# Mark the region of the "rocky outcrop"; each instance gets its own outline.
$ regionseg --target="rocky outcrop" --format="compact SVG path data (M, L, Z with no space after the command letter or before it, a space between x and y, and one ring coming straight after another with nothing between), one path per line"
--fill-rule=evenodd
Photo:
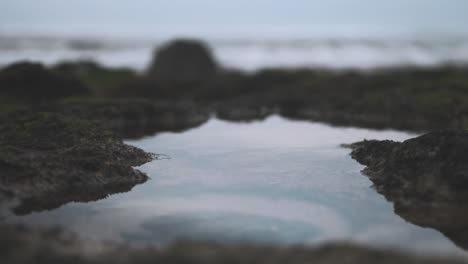
M198 80L210 77L216 73L217 69L217 65L208 47L201 42L192 40L175 40L165 45L156 51L154 59L147 74L158 79L169 80Z
M137 77L137 73L130 69L126 68L111 68L105 67L95 62L86 60L79 61L68 61L62 62L52 67L51 70L56 73L63 76L69 76L69 78L76 78L83 82L92 91L92 95L101 97L108 96L112 96L118 94L119 87L128 82L135 79Z
M463 130L451 130L431 133L399 143L391 141L368 141L352 144L352 157L367 167L363 172L373 181L379 191L389 193L389 192L408 197L414 197L437 202L455 202L465 200L468 196L468 132Z
M205 106L214 106L219 117L234 120L249 121L258 109L275 109L274 113L287 118L324 122L340 126L354 126L383 129L388 128L421 132L449 128L458 129L468 127L468 107L466 103L468 99L468 66L445 66L423 69L410 67L380 70L375 72L333 71L314 69L267 69L252 73L239 72L219 67L204 43L192 40L179 40L167 44L158 49L148 71L144 75L125 68L108 68L89 61L61 63L49 69L37 64L23 63L7 66L0 74L0 109L5 103L18 102L36 103L64 97L89 94L95 99L118 97L124 100L135 98L162 102L189 101ZM91 91L75 89L77 79ZM264 114L261 110L258 115L261 119Z
M0 123L0 189L13 193L16 198L20 200L20 204L14 209L17 214L24 214L36 210L41 210L54 208L71 201L89 201L103 198L113 193L127 191L135 185L147 181L146 175L132 168L153 160L156 156L134 147L126 145L113 134L94 123L57 114L46 113L18 115L14 121Z
M107 129L112 131L119 136L125 138L140 138L144 136L151 135L161 132L179 132L196 127L206 122L210 117L208 110L189 102L155 102L143 99L97 99L93 100L81 99L75 99L71 100L65 100L48 109L65 115L97 122Z
M387 141L365 141L351 144L352 151L351 156L366 167L363 172L373 183L376 190L394 203L394 212L411 223L421 226L437 229L461 247L468 250L468 207L466 203L468 196L468 132L463 130L453 130L435 132L401 142Z
M0 96L32 103L40 103L44 101L48 101L63 97L71 96L86 95L90 93L90 90L79 80L70 76L57 73L47 69L42 65L37 63L23 62L19 62L6 67L0 71Z

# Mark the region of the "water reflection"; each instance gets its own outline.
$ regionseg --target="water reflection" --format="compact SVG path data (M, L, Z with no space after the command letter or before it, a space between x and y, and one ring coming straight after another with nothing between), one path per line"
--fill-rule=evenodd
M404 202L400 201L395 201L394 205L395 213L397 214L407 221L420 226L433 228L441 232L458 246L468 251L468 207L464 205L444 204L434 204L421 201L409 201Z
M166 133L136 141L128 142L149 151L167 154L171 159L152 162L139 168L153 178L145 184L135 187L134 191L89 204L71 204L50 212L37 213L14 220L44 225L57 224L62 225L88 238L121 240L139 243L166 243L177 239L212 240L227 242L248 241L286 244L291 243L313 243L334 240L349 240L374 246L385 246L434 254L465 254L437 231L416 226L406 222L393 212L391 204L370 188L371 182L360 174L362 167L348 157L348 150L339 147L340 143L355 142L365 138L404 140L414 135L392 131L377 131L349 128L335 128L316 123L294 122L274 116L262 122L246 124L230 123L213 119L203 126L180 134Z
M50 193L49 195L22 199L19 201L12 201L4 206L11 208L14 213L18 215L25 215L36 211L53 210L69 203L74 202L89 202L98 201L106 198L110 195L127 192L131 190L135 185L144 183L147 179L143 178L133 181L135 182L121 182L114 184L105 185L98 188L89 188L85 191L75 188L70 188L63 192L55 193Z

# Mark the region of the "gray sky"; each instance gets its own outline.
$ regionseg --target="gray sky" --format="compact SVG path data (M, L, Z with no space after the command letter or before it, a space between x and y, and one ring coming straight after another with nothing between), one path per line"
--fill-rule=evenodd
M264 28L275 28L290 32L292 27L300 31L306 29L313 31L369 31L374 32L383 31L397 33L429 33L466 34L468 30L468 0L304 0L275 1L271 0L237 0L233 1L213 0L39 0L0 0L0 31L9 31L35 29L44 30L62 28L99 31L104 31L110 28L132 31L167 30L176 29L181 31L199 28L218 30L222 28L226 30L252 30Z

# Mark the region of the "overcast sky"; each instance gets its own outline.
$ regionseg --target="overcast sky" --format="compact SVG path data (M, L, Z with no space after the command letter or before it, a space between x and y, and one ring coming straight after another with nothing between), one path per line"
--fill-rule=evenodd
M305 28L342 31L351 30L389 31L411 33L440 33L459 34L468 32L468 0L320 0L290 0L286 1L264 0L237 0L233 1L213 0L42 0L0 0L0 30L5 31L36 29L70 28L85 30L108 30L108 28L146 31L150 28L188 30L193 27L232 30L230 29L281 28L296 28L300 31Z

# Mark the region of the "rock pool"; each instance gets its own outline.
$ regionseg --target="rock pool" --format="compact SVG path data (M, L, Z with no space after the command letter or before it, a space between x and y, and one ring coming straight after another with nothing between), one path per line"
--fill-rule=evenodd
M88 239L164 244L177 240L212 240L225 243L246 242L280 244L314 243L340 240L351 241L370 246L395 248L414 252L447 255L467 255L464 251L436 230L421 227L408 223L393 212L392 204L372 189L370 180L359 173L363 167L349 157L350 150L339 146L343 143L350 143L365 139L383 139L404 140L416 135L402 132L333 127L318 123L291 121L273 115L264 121L248 123L233 123L212 119L203 126L180 133L161 133L154 136L126 142L148 151L168 155L169 159L157 160L138 168L150 176L151 180L134 188L131 192L113 195L106 199L89 203L72 203L51 211L35 213L25 216L11 216L8 221L67 228Z

